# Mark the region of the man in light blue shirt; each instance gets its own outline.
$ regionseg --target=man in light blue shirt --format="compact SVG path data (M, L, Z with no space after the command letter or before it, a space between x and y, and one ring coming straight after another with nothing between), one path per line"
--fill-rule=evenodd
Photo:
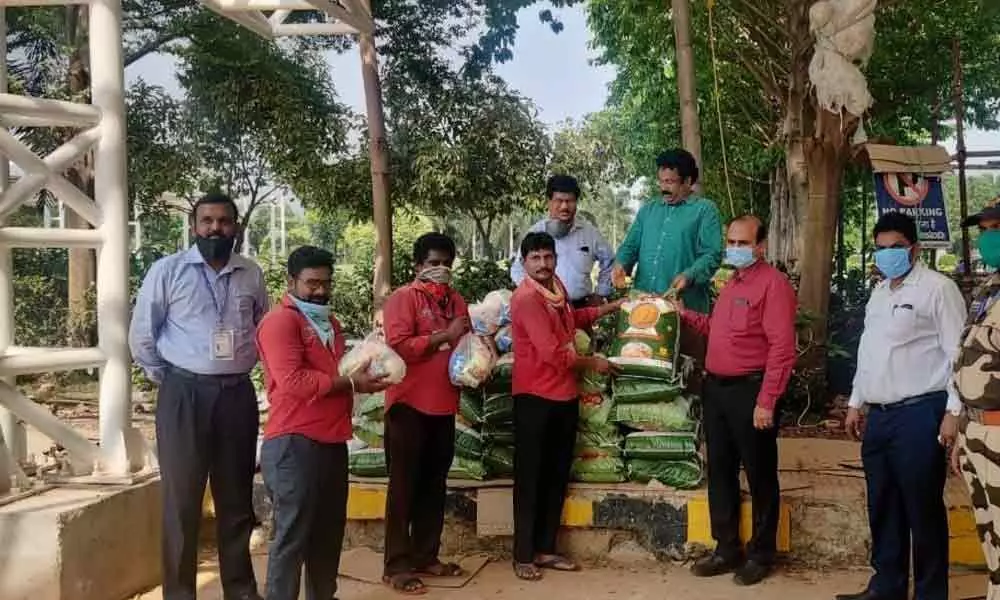
M259 421L256 393L249 375L257 361L255 328L269 307L262 269L254 262L232 252L238 229L238 210L232 199L222 194L208 194L195 204L191 219L196 245L153 263L137 296L128 340L135 360L159 387L156 411L156 432L163 498L163 600L195 600L199 529L206 481L210 478L217 517L219 557L225 598L259 600L249 552L249 539L255 523L252 500Z
M546 192L548 202L549 216L533 225L528 232L548 232L556 241L557 264L556 273L565 286L570 300L575 307L601 304L613 291L611 277L615 254L603 236L593 224L577 216L577 206L580 195L580 188L575 178L567 175L554 175L547 181ZM514 283L518 285L526 277L521 258L517 257L512 263L510 275ZM600 266L597 288L595 295L592 274L595 262Z

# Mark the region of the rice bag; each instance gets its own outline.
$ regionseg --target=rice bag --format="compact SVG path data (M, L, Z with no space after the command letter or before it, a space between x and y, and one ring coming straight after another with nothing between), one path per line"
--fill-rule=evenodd
M625 457L655 460L675 460L690 459L698 456L698 444L694 432L636 432L626 436L624 442Z
M483 455L483 463L490 473L499 476L511 476L514 472L514 447L507 445L491 445L485 451Z
M511 446L515 445L515 434L512 423L485 423L482 427L482 434L484 441L490 444Z
M578 389L581 394L588 394L601 393L607 390L609 381L609 376L592 370L585 370L578 377Z
M514 417L514 400L510 393L488 394L483 405L483 422L489 424L506 424L513 423Z
M486 385L487 393L494 392L510 392L512 381L514 359L512 352L498 358L495 363L490 377Z
M469 427L456 422L455 437L455 454L462 457L475 460L481 459L483 454L483 438L480 433Z
M586 459L610 457L616 458L621 456L620 444L621 440L616 428L593 431L578 431L574 454L576 458Z
M510 323L510 300L513 293L509 290L497 290L487 294L482 301L469 307L469 313L473 331L478 335L491 336L496 334L499 328Z
M513 344L512 333L512 329L510 325L505 326L500 328L494 337L494 341L496 345L498 352L502 354L506 354L512 351Z
M360 477L387 477L387 467L384 448L368 448L349 454L349 472L354 475Z
M357 373L365 362L370 361L367 371L369 375L376 377L385 376L385 381L391 384L398 384L404 380L406 373L406 366L402 358L387 345L373 332L353 348L341 359L338 370L341 376L349 376Z
M626 480L625 474L626 472L624 463L620 458L612 457L600 457L596 458L576 459L572 462L571 472L571 479L578 482L599 483L620 483Z
M383 391L375 394L370 394L359 397L355 404L355 411L358 416L363 417L369 420L380 421L384 419L385 403L385 399Z
M481 390L463 389L460 394L459 411L458 416L469 426L477 425L483 422L483 394Z
M696 423L691 414L691 400L682 397L668 403L642 404L615 404L612 420L632 428L645 431L673 431L690 432L696 430Z
M367 447L374 448L382 448L384 445L384 422L371 420L362 417L357 419L353 426L353 433L354 437L362 441Z
M478 336L473 334L466 334L458 343L449 360L449 373L451 382L458 387L476 388L486 381L492 372L495 360L494 354L488 343Z
M679 345L680 325L679 314L674 303L659 296L634 291L619 311L615 338L611 346L609 360L620 366L624 375L669 380L677 378L677 353Z
M639 403L649 403L670 402L677 398L683 391L683 387L668 381L623 377L615 377L612 382L612 394L616 404Z
M598 392L599 393L585 393L581 394L579 404L579 420L581 428L591 429L595 429L608 424L612 416L613 404L611 397Z
M466 458L456 455L453 460L448 476L450 479L467 480L477 480L482 481L488 476L488 472L481 461Z
M667 461L644 459L630 459L627 463L628 480L645 483L655 479L665 485L679 489L693 489L700 486L704 478L704 470L700 460L693 459L673 461Z

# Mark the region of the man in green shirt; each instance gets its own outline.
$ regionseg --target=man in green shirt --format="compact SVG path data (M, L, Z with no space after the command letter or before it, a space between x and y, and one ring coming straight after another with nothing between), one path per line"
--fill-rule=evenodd
M722 226L719 211L712 201L692 194L692 188L698 180L699 171L694 157L683 149L674 149L657 156L658 178L662 198L651 199L643 205L617 253L616 282L623 280L626 274L635 267L633 289L660 294L673 290L680 292L685 307L704 313L710 310L710 288L712 278L720 266L722 251Z

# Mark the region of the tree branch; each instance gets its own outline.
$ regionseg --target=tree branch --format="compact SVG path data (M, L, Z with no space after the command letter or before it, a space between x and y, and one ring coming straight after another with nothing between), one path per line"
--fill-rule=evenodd
M157 52L165 45L173 41L181 39L185 37L182 33L176 32L170 32L168 33L162 33L153 39L126 54L123 60L124 66L127 67L148 55Z

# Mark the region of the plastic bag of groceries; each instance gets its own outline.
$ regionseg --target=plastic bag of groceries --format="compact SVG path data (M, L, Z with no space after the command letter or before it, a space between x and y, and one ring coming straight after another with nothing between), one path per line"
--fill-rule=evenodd
M477 335L469 333L465 335L458 343L449 360L449 373L451 382L458 387L477 388L489 378L495 362L495 355L489 344Z
M504 354L511 352L513 348L512 328L509 324L500 328L494 337L495 344L499 353Z
M469 307L469 313L473 331L479 335L490 336L496 334L499 328L510 323L510 302L512 294L510 290L503 289L489 292L482 301Z
M398 384L403 380L406 374L406 366L402 358L373 332L353 348L341 359L338 371L341 376L355 375L365 362L370 361L367 371L373 377L386 376L385 381L391 384Z

